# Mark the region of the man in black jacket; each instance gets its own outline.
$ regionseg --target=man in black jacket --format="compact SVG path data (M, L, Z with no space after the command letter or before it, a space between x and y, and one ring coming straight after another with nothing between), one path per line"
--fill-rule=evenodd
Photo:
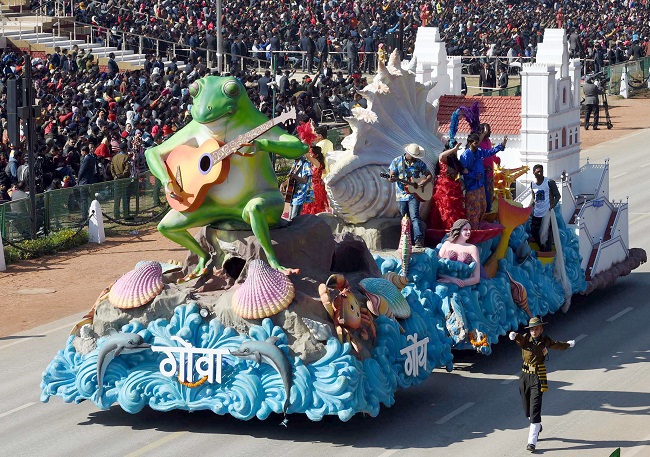
M115 55L112 51L109 55L109 59L107 65L108 69L108 73L110 77L114 77L119 73L119 69L118 65L115 60Z
M347 41L345 48L346 56L348 60L348 76L352 75L357 69L358 65L358 51L359 49L355 37L350 36Z
M241 70L241 57L243 54L241 38L241 34L235 38L235 39L231 46L230 53L231 53L230 60L230 73L232 74L237 71Z
M264 101L269 97L270 93L269 83L271 82L271 72L268 70L266 70L263 76L258 79L258 92L260 97L260 101Z
M303 72L313 73L313 61L316 49L316 45L313 39L310 35L306 33L300 40L300 50L303 51L302 58L302 65L301 67Z
M320 72L322 68L324 63L326 63L329 55L329 45L327 37L327 33L325 30L321 32L321 35L316 42L316 50L319 60L318 69L317 67L317 72Z
M503 96L507 95L507 90L509 82L509 80L508 75L506 69L503 65L500 69L500 71L498 79L499 95Z
M496 76L493 68L491 68L489 63L485 61L484 65L479 74L479 86L483 88L483 92L486 93L491 92L496 86Z
M548 349L561 350L566 350L575 346L575 339L564 342L554 340L543 334L543 328L544 323L540 317L534 317L529 320L529 324L526 328L528 332L521 334L511 331L508 336L513 341L521 348L522 362L522 371L519 381L519 388L524 411L530 422L528 441L526 451L535 452L539 434L542 430L541 415L543 393L548 390L547 371L545 364L547 359Z
M376 41L373 36L368 32L364 38L363 44L365 56L364 67L364 71L367 73L374 73L375 67L375 57L377 50L377 46Z
M276 74L278 68L282 67L279 51L281 51L282 47L280 39L279 39L277 31L276 32L274 28L273 35L269 41L272 63L272 70L273 74Z
M216 42L216 37L212 33L208 32L205 39L205 42L207 50L207 62L209 66L213 66L216 59L216 49L217 51Z

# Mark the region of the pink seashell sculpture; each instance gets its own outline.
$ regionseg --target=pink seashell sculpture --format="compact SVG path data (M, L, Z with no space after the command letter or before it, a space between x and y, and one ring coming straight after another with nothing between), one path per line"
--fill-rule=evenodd
M134 270L127 273L115 282L108 295L109 302L115 307L121 309L127 309L136 308L147 304L152 300L163 290L164 286L162 278L162 265L158 262L150 261L140 263Z
M261 319L272 316L287 308L295 296L295 289L293 284L286 275L272 268L266 263L260 260L254 260L249 263L247 279L234 293L231 300L231 307L237 315L245 319Z

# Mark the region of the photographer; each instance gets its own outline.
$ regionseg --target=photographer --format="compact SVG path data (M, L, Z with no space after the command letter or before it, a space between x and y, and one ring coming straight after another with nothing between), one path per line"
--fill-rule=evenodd
M584 127L587 131L589 128L589 123L592 111L594 115L593 120L593 130L599 130L598 124L599 118L599 97L602 92L600 86L596 84L595 75L586 78L583 88L585 99L586 110Z

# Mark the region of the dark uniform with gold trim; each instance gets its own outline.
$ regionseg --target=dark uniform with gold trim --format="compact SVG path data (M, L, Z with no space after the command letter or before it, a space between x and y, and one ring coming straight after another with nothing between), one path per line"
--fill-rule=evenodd
M509 332L509 338L517 343L522 350L522 371L519 382L519 389L525 414L530 421L528 443L526 449L535 453L538 436L542 429L541 423L542 393L548 390L547 373L545 363L549 349L564 350L575 345L575 341L562 342L553 340L542 333L541 326L545 324L539 317L532 317L527 328L532 330L522 335L515 332ZM531 336L534 332L536 337ZM534 331L531 329L540 329Z
M525 414L529 418L531 423L540 423L541 419L542 393L548 390L545 362L548 352L548 348L558 350L566 350L571 346L567 343L553 340L549 337L545 335L541 335L538 339L534 339L528 332L522 335L517 334L514 341L522 348L522 360L523 358L522 371L520 378L519 387Z

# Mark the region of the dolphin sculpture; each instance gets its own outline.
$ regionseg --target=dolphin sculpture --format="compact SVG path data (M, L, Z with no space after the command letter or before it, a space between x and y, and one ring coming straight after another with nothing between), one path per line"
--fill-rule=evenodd
M129 354L142 351L151 347L151 345L144 342L143 338L139 335L134 333L122 333L114 332L98 347L97 370L97 378L98 388L95 395L98 401L101 399L104 390L103 379L107 368L113 359L121 354Z
M272 366L281 376L285 391L285 400L282 412L286 415L290 402L290 391L292 383L292 367L286 355L275 345L279 338L272 336L263 341L250 340L242 343L237 350L230 350L231 355L244 359L256 361L259 365L264 362ZM284 426L287 423L283 422Z

